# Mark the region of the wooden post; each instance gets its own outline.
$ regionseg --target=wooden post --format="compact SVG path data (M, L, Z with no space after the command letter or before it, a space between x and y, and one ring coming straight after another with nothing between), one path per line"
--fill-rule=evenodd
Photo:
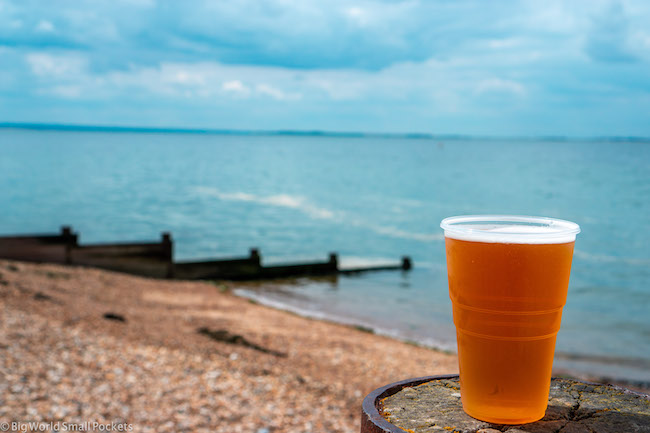
M403 256L402 259L402 270L411 270L412 268L412 262L410 257L408 256Z
M251 248L250 251L250 260L256 263L257 266L261 266L261 256L258 248Z
M174 278L173 249L173 242L172 237L170 232L163 232L161 235L161 242L163 249L164 258L169 261L168 262L166 276L166 278Z
M61 236L65 244L65 260L64 258L66 264L71 264L72 260L71 255L72 248L76 247L78 243L78 235L73 232L71 226L61 226Z
M333 252L329 254L329 263L330 267L333 271L337 271L338 269L338 256L336 252Z
M170 232L163 232L161 235L161 243L163 246L166 257L170 260L172 260L173 256L173 243L172 239L171 234Z
M475 419L466 414L462 409L459 379L455 374L406 380L388 385L371 392L363 401L361 428L361 433L447 432L462 433L492 433L597 432L601 433L650 432L650 396L615 386L589 383L557 378L552 379L548 406L544 418L537 422L514 426L497 425Z

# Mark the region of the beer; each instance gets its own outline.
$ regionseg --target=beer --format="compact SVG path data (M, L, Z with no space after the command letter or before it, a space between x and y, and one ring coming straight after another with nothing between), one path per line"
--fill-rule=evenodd
M547 406L556 336L560 327L562 310L566 300L575 236L580 231L577 225L565 221L531 217L476 216L448 218L442 224L445 231L449 289L457 335L462 404L466 413L481 420L504 424L518 424L535 421L543 417Z

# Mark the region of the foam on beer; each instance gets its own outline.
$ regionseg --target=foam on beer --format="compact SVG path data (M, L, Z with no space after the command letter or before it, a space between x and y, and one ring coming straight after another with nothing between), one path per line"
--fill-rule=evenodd
M580 230L578 225L568 221L551 219L539 217L507 217L515 221L499 221L499 217L485 216L483 224L478 216L469 217L456 217L445 219L441 225L445 232L445 237L461 240L478 242L528 244L544 244L573 242L577 234Z

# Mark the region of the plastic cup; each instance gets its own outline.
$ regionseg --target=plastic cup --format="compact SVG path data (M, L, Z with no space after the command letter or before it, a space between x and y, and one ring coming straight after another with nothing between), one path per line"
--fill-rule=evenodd
M519 424L536 421L544 416L547 407L556 337L561 321L562 309L566 301L575 238L580 229L578 225L569 221L540 217L492 215L447 217L441 223L445 236L449 289L457 335L462 406L467 414L480 420L502 424Z

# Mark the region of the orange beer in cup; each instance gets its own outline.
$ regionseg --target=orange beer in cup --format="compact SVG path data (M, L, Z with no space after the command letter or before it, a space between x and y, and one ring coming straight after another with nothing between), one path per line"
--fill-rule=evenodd
M449 289L457 335L461 396L464 411L474 418L499 424L518 424L536 421L543 417L547 407L556 337L561 321L562 309L566 301L575 237L580 230L577 224L561 220L539 217L479 215L446 218L441 223L445 236Z

